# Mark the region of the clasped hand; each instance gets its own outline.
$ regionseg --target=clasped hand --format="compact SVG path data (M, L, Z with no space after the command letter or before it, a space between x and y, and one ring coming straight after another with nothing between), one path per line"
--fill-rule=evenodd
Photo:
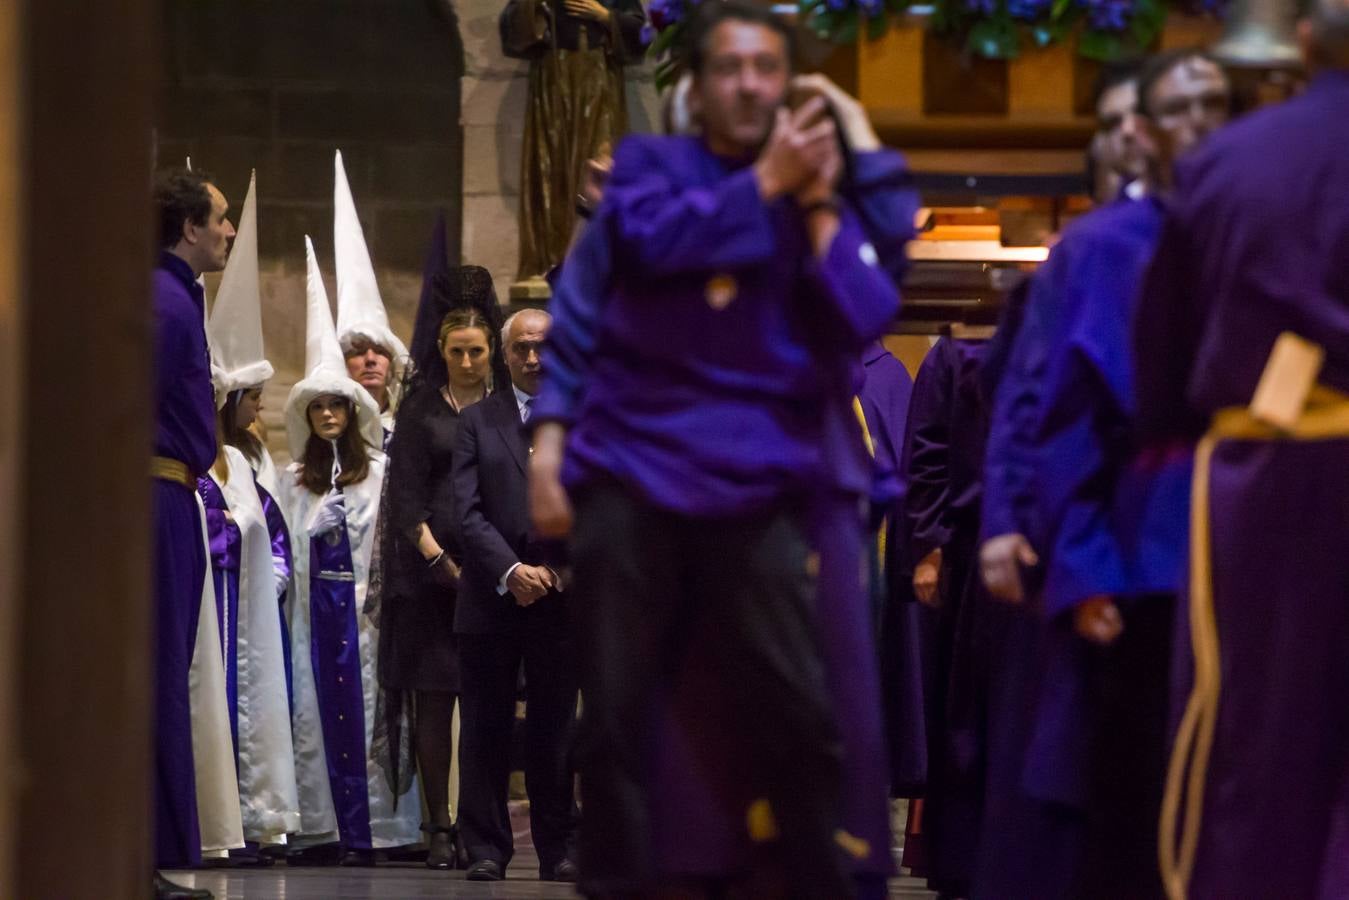
M545 566L534 566L522 564L515 567L508 576L506 582L507 589L515 598L517 605L524 607L529 606L544 596L557 585L557 578L551 569Z

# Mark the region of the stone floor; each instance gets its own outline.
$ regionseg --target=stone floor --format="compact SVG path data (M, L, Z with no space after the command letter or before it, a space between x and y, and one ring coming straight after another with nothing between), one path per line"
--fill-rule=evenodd
M465 881L463 871L433 872L418 863L385 863L373 869L313 868L289 868L283 864L260 870L223 869L165 872L175 883L212 890L217 900L419 900L424 897L448 900L570 900L578 896L571 885L545 882L537 880L538 862L532 845L527 801L512 801L509 807L516 853L507 871L507 880L495 883L472 883ZM908 900L929 900L934 897L917 878L897 878L890 881L890 897ZM893 807L895 834L904 834L905 801L897 801Z
M535 869L520 862L510 868L506 881L494 883L471 883L464 881L462 872L443 873L430 871L413 864L397 864L374 869L288 869L283 866L253 871L227 870L166 873L179 884L209 888L218 900L419 900L424 897L451 900L568 900L577 896L570 885L538 882L535 878ZM934 897L917 879L904 878L891 881L890 898L925 899Z

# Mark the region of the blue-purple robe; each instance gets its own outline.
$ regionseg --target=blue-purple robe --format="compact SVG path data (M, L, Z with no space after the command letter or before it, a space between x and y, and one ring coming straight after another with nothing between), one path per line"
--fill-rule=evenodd
M942 338L930 349L918 373L909 412L902 464L907 485L904 507L907 573L936 548L942 551L939 607L935 610L910 604L911 612L920 625L920 655L925 678L927 774L922 827L926 839L929 883L936 889L960 895L969 892L979 833L982 775L986 754L984 718L987 651L984 638L987 599L978 580L977 554L984 446L989 416L979 376L984 342Z
M237 755L239 738L238 723L238 634L241 537L239 527L227 518L228 506L220 486L209 476L198 478L198 491L204 504L215 589L218 621L220 625L225 665L227 695L231 717L231 728ZM266 520L272 553L274 578L281 584L288 582L292 571L290 537L280 505L261 485L254 482ZM289 633L285 607L286 594L283 590L277 600L288 701L293 702Z
M870 242L857 216L846 208L828 254L817 260L790 197L764 204L750 166L717 158L697 138L631 136L618 146L613 173L594 227L608 228L613 245L612 266L590 363L592 372L570 435L563 476L569 488L601 475L617 479L655 506L688 516L740 515L761 509L788 494L813 491L825 452L848 410L828 401L856 393L860 352L885 329L899 309L895 287L879 262L891 252ZM840 456L836 474L845 489L864 495L871 487L871 471L853 419L851 444ZM568 339L568 327L550 341Z
M373 845L367 789L366 752L362 666L360 656L354 567L346 523L310 543L310 655L319 702L324 748L330 785L343 847L371 849Z
M793 364L781 370L772 353L787 361L799 354L796 313L758 276L746 286L732 279L736 296L727 310L709 312L708 269L763 263L775 243L786 240L798 247L799 233L782 234L783 205L764 207L744 169L713 188L687 191L683 203L647 221L642 210L670 189L644 156L652 150L638 143L557 280L544 384L531 421L583 422L579 439L573 429L564 477L572 485L605 456L591 444L612 428L615 401L643 420L650 397L625 374L608 373L643 359L636 338L666 330L663 308L673 303L688 311L689 335L660 350L672 366L701 368L692 384L715 395L699 403L694 433L678 418L640 423L647 436L683 445L700 465L743 467L756 481L776 466L760 468L755 440L725 441L717 409L737 393L769 386L783 398L804 387ZM820 607L830 621L822 634L823 651L845 736L845 827L868 842L871 850L858 869L881 876L890 871L884 756L870 609L857 565L866 540L857 500L871 490L875 476L851 405L861 377L860 357L836 355L832 361L815 360L816 383L805 395L826 391L825 419L813 445L798 442L795 467L814 456L815 462L769 491L813 481L820 497L808 525L821 554ZM668 872L720 874L744 859L743 811L746 803L725 773L735 750L686 744L683 732L734 733L735 721L717 712L715 685L700 685L696 641L681 682L673 691L674 714L661 726L653 799L661 868ZM794 252L807 259L808 277L831 294L846 282L854 301L865 301L868 291L893 291L881 272L842 280L818 277L821 271L859 269L847 256L877 262L893 275L902 271L916 201L901 157L891 152L856 157L857 207L873 243L864 245L849 217L823 268L804 245ZM738 306L767 326L767 352L745 358L753 370L737 373L722 360L698 363L699 337L746 327L717 321ZM628 284L614 248L625 237L658 266L674 267L666 281L678 285L662 297L639 267ZM647 485L648 500L684 504L687 484L674 484L611 456L631 484ZM681 163L700 181L722 179L727 165L706 153L696 141L675 141ZM862 302L840 306L842 322L877 334L889 316L863 316ZM739 249L724 258L723 236L738 232ZM697 459L712 449L744 455L744 459ZM615 322L605 314L610 302L632 308ZM730 509L760 501L740 490ZM631 323L640 315L652 320L647 332ZM738 411L729 411L737 434L744 434ZM788 445L801 428L798 421L786 429ZM780 252L773 265L794 265ZM620 290L609 291L615 269ZM716 355L724 358L728 348L713 346ZM683 245L665 254L672 241Z
M878 341L863 354L864 382L859 396L873 444L878 485L871 502L885 502L886 521L880 525L887 531L881 587L878 643L882 698L890 771L890 795L898 797L920 797L927 776L926 733L923 712L923 685L917 611L911 603L911 569L903 553L907 543L902 523L906 481L902 461L906 425L914 383L906 368Z
M197 813L188 675L193 655L207 562L203 551L198 503L190 487L155 478L152 483L154 534L155 646L155 865L162 868L188 867L201 863L201 842ZM216 458L215 411L205 330L203 292L185 261L164 251L153 274L155 422L154 454L183 462L192 473L204 473Z
M987 663L990 674L982 819L971 892L974 897L1061 896L1072 893L1081 856L1083 830L1080 815L1071 808L1031 796L1026 789L1026 771L1035 767L1030 745L1036 730L1039 699L1046 683L1046 653L1051 636L1040 602L1044 565L1051 560L1056 526L1061 518L1067 492L1047 461L1061 459L1071 440L1045 438L1045 389L1056 361L1060 358L1066 332L1103 275L1108 277L1114 262L1107 249L1118 229L1113 220L1134 201L1123 199L1089 213L1069 226L1026 288L1015 334L1000 335L994 346L995 372L984 379L994 390L984 476L981 529L983 539L1016 532L1026 537L1041 559L1041 567L1023 574L1028 599L1021 606L988 603Z
M281 504L259 483L257 489L265 516L271 542L274 570L281 581L288 583L294 570L290 535ZM283 591L278 598L278 602L288 701L293 709L293 680L289 625L286 607L288 591Z
M1208 512L1221 687L1191 894L1196 897L1349 897L1349 709L1340 696L1349 674L1343 636L1349 633L1349 439L1304 442L1226 441L1218 445L1212 462ZM1325 347L1321 384L1349 394L1349 114L1349 70L1317 74L1305 94L1252 114L1212 136L1177 167L1176 190L1136 318L1134 340L1139 425L1144 445L1197 437L1217 410L1248 405L1277 335L1288 330ZM1183 702L1189 686L1181 683L1175 700Z
M1147 198L1116 203L1095 213L1095 228L1077 233L1078 252L1099 262L1084 274L1089 286L1066 327L1043 387L1043 414L1038 437L1043 451L1040 480L1063 499L1052 533L1041 599L1048 630L1044 651L1044 672L1028 754L1024 786L1029 797L1073 811L1081 831L1081 858L1073 861L1074 892L1082 896L1161 896L1156 863L1156 833L1165 764L1171 619L1184 556L1188 509L1189 457L1186 451L1140 454L1130 438L1134 413L1130 328L1145 270L1152 257L1163 214L1161 202ZM1078 604L1098 595L1112 596L1124 619L1124 632L1109 648L1096 647L1074 633L1071 613Z
M237 757L239 746L238 711L238 637L241 537L240 529L230 518L228 505L220 487L208 474L197 478L198 492L205 508L207 533L211 558L211 570L214 581L217 619L219 625L226 680L226 693L234 751Z

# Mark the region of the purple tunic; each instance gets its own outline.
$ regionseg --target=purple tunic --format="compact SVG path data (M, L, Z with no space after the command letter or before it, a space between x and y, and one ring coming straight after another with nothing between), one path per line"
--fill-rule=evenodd
M364 700L354 568L346 523L310 541L310 599L311 633L310 650L331 792L343 847L373 849L370 819L364 716Z
M655 506L690 516L737 515L756 511L790 493L808 493L842 415L835 400L856 388L856 358L882 331L899 309L896 290L853 212L844 211L839 232L824 259L816 259L790 198L763 203L750 167L717 158L698 139L633 136L619 146L598 224L609 229L613 242L612 271L591 363L593 369L569 443L563 478L571 486L605 473L628 485ZM853 465L839 474L853 476L846 488L862 495L871 489L870 467Z
M1213 456L1209 502L1214 602L1220 651L1221 690L1191 894L1197 897L1341 897L1349 895L1349 709L1334 693L1349 682L1349 658L1342 644L1349 627L1345 585L1349 584L1349 440L1311 442L1223 442ZM1349 393L1349 155L1349 71L1323 71L1300 97L1249 116L1214 135L1178 167L1175 197L1137 315L1134 339L1140 427L1146 441L1194 438L1218 409L1248 404L1277 335L1290 330L1326 348L1321 383Z
M209 476L200 476L198 480L198 492L204 504L216 599L216 607L226 679L226 689L231 731L236 757L239 749L238 736L238 632L241 537L240 529L229 516L228 506L220 486Z
M157 478L153 482L155 626L155 865L162 868L189 867L200 863L201 845L197 816L189 698L189 676L206 567L197 502L190 488ZM204 297L187 264L172 254L162 253L153 275L155 422L154 454L178 460L194 472L205 472L216 458L215 413L204 324Z
M277 578L287 584L293 571L293 560L289 533L281 507L274 497L258 483L257 489L265 517L270 537L274 570ZM278 599L282 645L288 700L293 713L293 684L291 658L291 646L288 619L286 608L287 592L282 592Z

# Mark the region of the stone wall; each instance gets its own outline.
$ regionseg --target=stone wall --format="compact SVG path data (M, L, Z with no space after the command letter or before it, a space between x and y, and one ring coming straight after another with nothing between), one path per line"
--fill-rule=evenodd
M159 165L177 164L187 155L215 176L238 212L252 167L258 171L260 261L267 351L277 371L266 397L273 448L285 445L279 430L282 402L303 365L305 268L302 235L312 236L331 298L335 296L332 253L332 151L341 149L393 328L409 340L420 284L421 268L436 210L448 211L450 259L483 265L492 272L499 298L505 302L517 263L517 210L527 64L501 56L496 23L502 0L229 0L166 0L164 72L157 139ZM648 67L636 67L630 72L629 115L633 130L650 130L659 119Z

